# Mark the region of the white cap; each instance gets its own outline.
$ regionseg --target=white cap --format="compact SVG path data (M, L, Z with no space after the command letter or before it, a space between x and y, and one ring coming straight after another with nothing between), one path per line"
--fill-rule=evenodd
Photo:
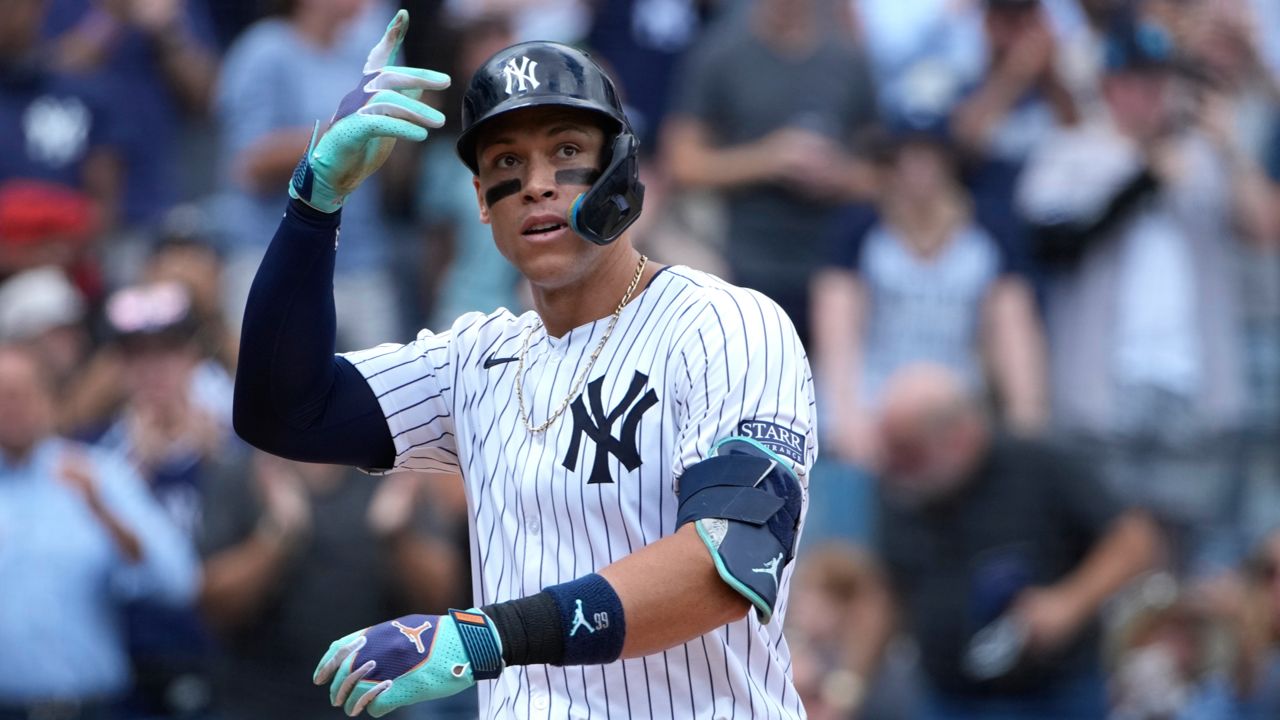
M9 342L28 340L54 328L78 323L83 317L85 309L84 299L62 270L52 265L18 273L0 285L0 341Z

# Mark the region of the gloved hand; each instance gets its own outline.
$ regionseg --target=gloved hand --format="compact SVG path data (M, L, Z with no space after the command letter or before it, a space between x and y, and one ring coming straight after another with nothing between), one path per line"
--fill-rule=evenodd
M383 164L398 138L417 142L427 138L427 128L440 128L444 122L443 114L418 100L424 90L438 90L449 87L450 77L427 69L386 65L399 49L408 27L408 11L400 10L390 23L382 39L369 53L359 85L344 97L322 135L317 124L307 151L294 172L289 189L290 195L323 212L335 212L356 187Z
M366 709L374 717L379 717L399 707L455 694L473 685L478 680L497 678L504 667L500 639L490 620L478 609L465 611L451 610L445 615L409 615L350 634L332 643L316 670L312 680L318 685L329 684L331 703L353 717Z

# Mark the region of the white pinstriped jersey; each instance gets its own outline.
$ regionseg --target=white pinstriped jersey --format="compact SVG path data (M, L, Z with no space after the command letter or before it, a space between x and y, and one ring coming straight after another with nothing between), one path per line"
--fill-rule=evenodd
M561 404L608 325L608 317L577 328L558 338L549 337L533 312L518 317L505 310L464 315L445 333L422 332L411 344L381 346L347 355L376 392L395 440L397 469L463 472L471 515L470 538L476 605L515 599L598 570L676 529L676 483L686 468L706 457L717 439L749 435L792 462L807 491L808 470L816 454L812 379L804 351L786 314L764 296L683 266L666 267L627 305L576 401L542 435L529 432L520 420L515 388L516 361L525 332L531 332L524 382L526 408L537 425ZM479 683L483 718L797 718L805 715L791 680L789 650L781 632L792 566L782 573L775 621L763 627L754 614L663 653L601 666L508 668L497 680Z

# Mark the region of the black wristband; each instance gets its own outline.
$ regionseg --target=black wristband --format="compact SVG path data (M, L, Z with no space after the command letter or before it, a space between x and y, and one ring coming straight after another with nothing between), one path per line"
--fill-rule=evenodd
M548 587L536 595L483 607L482 611L491 619L503 646L503 659L507 665L547 664L560 666L606 664L614 661L621 655L626 633L626 623L620 599L607 580L594 573L569 582Z
M482 612L490 618L501 640L504 661L507 666L541 664L562 665L564 656L564 633L558 604L550 594L544 591L534 595L510 601L481 607Z

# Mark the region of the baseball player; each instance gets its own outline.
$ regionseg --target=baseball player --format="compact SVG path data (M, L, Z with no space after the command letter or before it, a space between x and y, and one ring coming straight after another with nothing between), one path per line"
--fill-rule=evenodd
M491 225L495 244L532 285L535 312L468 313L443 332L422 331L414 341L335 356L332 280L342 200L387 157L396 139L422 141L444 118L419 98L450 80L432 71L388 65L406 32L409 15L401 10L369 57L363 76L322 133L317 131L289 186L291 201L255 279L244 319L234 418L238 432L256 446L287 457L385 470L462 473L467 487L476 608L396 618L336 640L313 676L348 713L380 716L398 707L458 692L478 682L483 717L803 718L781 629L795 547L807 501L807 472L816 454L812 383L805 353L788 318L767 298L687 267L658 265L638 253L626 232L643 207L635 139L612 82L592 60L578 50L545 41L519 44L499 52L476 72L465 94L457 153L473 174L480 218ZM359 227L344 229L343 242L361 242Z

